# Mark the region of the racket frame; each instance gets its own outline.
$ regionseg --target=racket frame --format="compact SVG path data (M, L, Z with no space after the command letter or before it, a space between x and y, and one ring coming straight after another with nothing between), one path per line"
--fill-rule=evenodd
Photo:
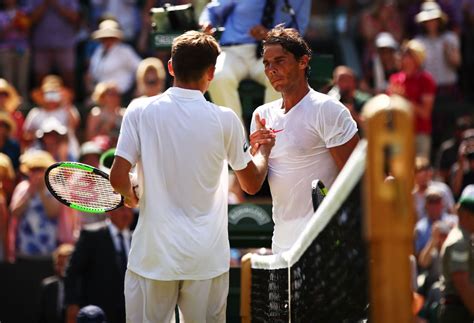
M87 207L73 202L68 201L56 193L49 180L49 175L52 170L59 167L78 169L98 175L108 180L109 180L109 175L105 172L99 169L89 165L77 162L64 161L55 163L47 168L44 178L46 186L50 192L58 201L67 206L73 209L83 212L99 214L108 212L118 208L122 206L124 202L123 196L121 196L121 200L115 207L109 208L101 208L103 209Z

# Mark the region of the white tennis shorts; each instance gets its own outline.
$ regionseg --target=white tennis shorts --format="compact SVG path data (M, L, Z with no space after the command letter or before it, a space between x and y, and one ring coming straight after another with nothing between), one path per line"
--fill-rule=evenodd
M125 277L126 322L133 323L139 322L154 323L168 323L174 319L174 314L176 303L180 311L180 322L191 323L202 323L225 322L226 318L226 306L229 287L229 273L227 272L212 279L202 280L160 281L145 278L127 269Z

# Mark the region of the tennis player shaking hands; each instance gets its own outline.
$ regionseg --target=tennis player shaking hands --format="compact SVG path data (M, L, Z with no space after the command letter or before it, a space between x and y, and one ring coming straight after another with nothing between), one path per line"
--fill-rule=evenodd
M203 94L214 77L215 65L220 49L214 38L201 32L189 31L174 39L168 68L174 79L173 86L162 94L134 102L127 109L122 125L110 178L111 183L115 190L124 196L127 205L133 207L137 202L128 174L131 168L136 165L141 192L140 199L140 215L133 235L125 282L126 317L128 322L169 322L177 304L186 322L225 322L228 288L230 255L227 226L228 164L233 168L242 188L249 194L255 194L261 187L267 173L269 156L277 135L269 129L260 129L258 149L251 155L243 127L238 117L231 109L219 106L206 101Z
M278 26L268 32L263 44L263 62L266 75L275 90L281 93L282 98L259 107L255 110L252 120L250 140L252 153L260 148L261 141L269 130L276 135L276 142L268 159L269 165L268 176L273 205L274 234L272 240L272 249L275 254L289 249L301 233L313 214L311 194L311 182L316 179L320 180L329 188L349 157L359 140L357 126L348 109L339 102L324 94L315 91L308 85L309 63L312 53L308 45L296 30Z

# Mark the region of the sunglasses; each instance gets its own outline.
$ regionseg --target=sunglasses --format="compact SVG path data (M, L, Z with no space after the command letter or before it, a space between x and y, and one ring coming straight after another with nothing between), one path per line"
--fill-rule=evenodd
M144 82L145 84L150 85L154 85L158 84L159 80L160 79L154 78L156 79L145 79Z

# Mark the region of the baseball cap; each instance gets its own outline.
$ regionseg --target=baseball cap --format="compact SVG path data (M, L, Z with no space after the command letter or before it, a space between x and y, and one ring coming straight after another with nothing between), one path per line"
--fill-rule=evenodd
M397 50L399 45L398 43L392 35L388 32L381 32L376 36L375 43L376 47L379 48L390 48L396 50Z
M459 199L459 205L464 208L473 213L474 213L474 184L469 184L471 185L466 186L463 191Z
M100 307L93 305L88 305L82 308L81 308L77 316L77 323L106 323L106 317L104 312Z
M80 155L83 156L91 154L98 155L100 156L103 152L103 150L98 143L97 143L93 141L87 141L83 143L80 148Z

